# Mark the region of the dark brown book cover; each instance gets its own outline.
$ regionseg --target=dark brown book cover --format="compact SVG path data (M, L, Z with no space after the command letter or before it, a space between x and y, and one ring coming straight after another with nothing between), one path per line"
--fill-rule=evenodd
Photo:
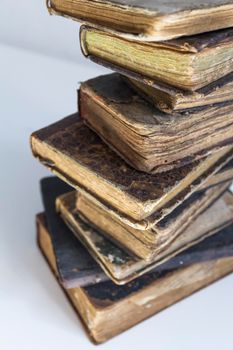
M117 212L119 216L124 217L126 222L132 226L146 229L155 224L155 218L148 218L156 212L157 221L169 213L209 179L212 175L219 171L233 156L232 148L227 148L207 157L175 170L160 174L148 174L137 171L128 165L107 146L101 140L97 135L84 125L77 113L34 133L31 137L31 143L33 154L46 166L63 180L87 196L98 199L111 210L113 214Z
M127 283L148 272L190 247L196 244L215 233L220 229L232 223L233 219L233 195L228 192L200 215L178 238L171 242L169 246L163 251L157 254L152 261L148 262L133 255L128 253L105 237L102 231L98 230L83 220L75 206L76 196L74 192L72 192L56 198L56 207L63 219L76 236L85 246L93 257L100 265L108 276L117 284L121 285Z
M75 310L81 318L86 329L92 340L97 343L103 342L124 331L145 319L215 281L233 271L233 255L232 226L229 226L215 235L205 240L195 247L189 249L189 253L180 260L180 266L171 270L169 266L164 265L162 270L158 270L151 274L147 274L124 286L117 286L110 281L83 288L64 289L67 296L73 305ZM39 245L51 268L54 274L58 277L54 246L43 215L37 216L37 232Z
M55 201L57 197L70 191L72 189L66 183L55 177L48 177L42 179L40 184L41 188L41 194L45 211L44 215L46 219L46 224L49 230L52 243L55 254L56 264L60 282L65 288L70 288L92 284L95 284L109 279L103 271L79 241L74 236L57 213L55 209Z
M57 197L66 193L70 192L71 187L56 177L48 177L41 180L41 193L44 206L44 215L49 232L53 247L59 279L64 288L68 289L77 287L81 287L102 282L109 279L107 276L84 247L69 229L55 209L55 201ZM199 255L195 253L192 258L192 248L185 251L166 262L166 269L172 270L180 266L182 260L182 266L185 266L195 262L200 259ZM157 273L163 269L163 265L156 267Z
M112 216L110 212L105 210L102 206L95 203L88 198L77 192L76 208L86 222L101 231L109 239L124 249L141 258L147 261L152 261L156 255L165 250L171 243L175 239L181 235L184 230L206 209L217 199L223 194L230 185L230 182L210 188L209 189L201 192L197 192L192 195L163 219L155 224L151 229L145 230L134 229L122 221L118 220L116 216Z
M190 0L186 1L174 0L169 2L148 0L139 0L135 1L129 0L102 0L98 1L90 0L47 0L47 5L50 13L60 15L80 21L89 23L93 26L99 26L109 31L119 31L123 37L132 38L139 40L149 40L153 41L170 39L176 37L191 35L195 34L233 26L233 7L231 2L222 0L208 1L196 1Z
M233 73L231 73L204 87L192 92L193 91L182 90L160 82L154 82L150 85L135 79L122 76L128 85L134 89L145 99L155 107L166 113L170 113L198 107L209 106L218 103L232 101Z
M79 107L80 115L86 124L91 128L112 148L131 165L138 170L150 173L158 171L165 171L189 162L193 159L197 159L198 155L208 153L228 144L233 144L233 102L224 103L216 105L177 112L172 114L165 114L149 104L127 85L119 74L114 73L97 77L81 83L79 94Z

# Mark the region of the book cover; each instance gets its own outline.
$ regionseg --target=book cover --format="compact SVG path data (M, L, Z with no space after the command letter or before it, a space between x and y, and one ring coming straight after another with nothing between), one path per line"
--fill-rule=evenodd
M209 84L202 88L195 91L189 91L173 87L170 85L163 83L154 81L152 85L150 85L135 79L122 76L126 83L156 108L166 113L172 113L198 107L208 106L219 103L232 101L233 73L229 73L229 74L221 78L214 82Z
M101 27L110 32L118 31L120 35L131 39L155 41L159 40L163 40L200 33L233 26L233 7L231 2L223 0L207 1L195 1L190 0L186 1L174 0L169 2L148 0L139 0L135 1L129 0L102 0L98 1L90 0L47 0L47 6L50 13L70 18L96 26Z
M165 171L189 162L193 159L197 159L200 154L206 154L229 144L233 145L233 101L207 107L201 107L169 114L163 113L149 104L134 91L130 89L119 74L107 74L81 83L79 94L79 112L87 126L94 130L105 142L132 166L138 170L150 173L158 171Z
M140 42L126 39L92 27L82 26L80 29L80 41L81 49L85 57L89 58L95 62L129 77L140 81L151 86L156 85L158 81L187 91L195 91L208 85L227 75L233 71L233 58L232 54L233 40L233 32L232 28L211 33L200 34L196 36L181 38L174 40L159 42Z
M165 308L186 297L233 271L233 254L232 225L228 227L204 241L192 249L186 258L190 259L191 255L194 259L194 262L190 261L187 266L183 260L180 260L180 265L175 269L170 270L170 266L164 266L162 270L149 274L143 276L123 286L116 286L113 282L108 281L83 288L79 287L71 289L63 289L83 322L88 334L95 343L101 343L126 330L147 318L157 313ZM51 238L45 219L43 215L37 215L37 232L39 245L51 268L55 276L58 277L56 261L54 254L54 249Z
M139 230L133 228L119 220L108 211L104 210L101 205L98 205L83 195L79 193L76 194L76 207L82 218L87 221L87 223L98 229L109 239L124 249L126 249L133 254L147 261L153 260L157 254L166 249L172 241L181 235L184 230L207 208L224 193L231 183L225 183L225 184L213 187L205 191L195 193L163 219L155 224L151 229L145 230Z
M163 251L155 256L153 261L147 262L146 261L126 252L126 250L119 247L104 236L102 231L98 230L84 221L78 212L75 205L76 197L74 191L57 198L56 203L57 210L63 219L76 236L85 246L93 257L100 265L108 276L117 284L121 285L129 282L151 270L172 258L188 248L198 243L209 236L217 232L219 229L232 223L233 217L233 196L228 192L200 215L186 230Z
M77 113L60 121L33 133L31 137L31 143L33 154L37 158L54 173L76 189L93 199L97 198L114 213L125 218L125 222L134 227L147 229L155 224L155 218L150 219L150 216L156 212L156 219L159 221L192 194L214 174L218 172L233 156L232 148L226 148L202 159L175 170L168 171L162 175L158 173L153 175L140 172L129 166L107 146L97 135L84 125Z
M74 237L73 233L69 230L55 210L55 201L57 197L71 191L71 187L56 177L48 177L42 179L40 184L41 188L41 194L45 212L43 213L46 220L46 224L49 230L51 240L55 254L56 266L60 282L65 288L71 288L79 286L84 286L90 284L94 284L108 279L106 275L80 242Z

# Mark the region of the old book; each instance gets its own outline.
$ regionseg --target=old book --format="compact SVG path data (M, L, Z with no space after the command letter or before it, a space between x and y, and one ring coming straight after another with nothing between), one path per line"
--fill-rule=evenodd
M148 0L133 1L129 0L102 0L98 1L90 0L47 0L47 5L50 13L68 17L97 26L103 27L107 30L112 31L116 30L121 32L123 37L127 37L132 38L133 36L139 40L165 40L177 37L191 35L198 33L212 31L218 29L225 28L233 26L233 6L231 2L222 0L208 1L187 1L174 0L169 2Z
M138 277L160 265L175 256L189 247L199 243L200 241L213 234L221 228L229 224L233 221L233 194L227 193L217 201L197 218L185 231L174 240L163 250L159 253L149 262L139 258L116 245L104 236L102 231L98 230L83 220L75 205L76 199L75 193L71 192L57 198L56 203L57 210L61 215L63 219L76 236L86 247L95 260L98 262L108 276L117 284L124 284Z
M55 210L55 201L57 197L70 191L71 188L62 181L56 177L48 177L41 180L41 193L45 211L44 215L53 246L54 254L56 261L58 275L60 283L67 289L95 284L108 280L108 277L96 262L90 255L82 244L76 238L63 221ZM173 270L181 265L185 266L189 265L200 260L200 256L196 253L192 255L192 248L167 261L166 264L165 269ZM163 269L163 265L159 265L156 269L157 273ZM153 273L156 271L154 270L148 273ZM208 259L211 257L208 254Z
M166 84L155 82L151 85L146 84L138 80L131 78L127 78L126 76L122 76L125 80L127 84L138 92L141 96L147 100L153 105L160 110L166 113L171 113L175 111L181 111L185 109L189 109L198 107L209 106L218 103L232 101L233 73L231 73L206 86L193 92L173 87Z
M60 281L65 288L73 288L79 286L83 286L91 284L99 283L108 279L106 275L91 256L87 253L86 249L82 246L63 222L55 211L55 207L54 204L56 197L69 191L70 191L70 187L56 177L49 177L43 179L41 182L42 197L45 208L46 222L50 229L50 235L53 243L59 276ZM182 266L190 261L182 254L169 261L169 268L174 268L180 265L180 260L182 260ZM67 250L69 250L69 254L67 254Z
M169 245L175 239L207 208L230 186L230 182L225 184L214 187L202 192L197 192L179 206L169 215L154 225L151 229L145 230L139 230L131 227L118 219L99 205L93 202L82 194L76 194L76 207L82 218L89 224L95 228L99 229L106 237L111 240L119 246L133 254L147 261L152 261L160 252L165 250Z
M55 210L55 201L57 197L66 193L72 189L69 186L59 179L55 177L48 177L41 180L41 193L45 211L46 223L50 232L50 236L55 254L56 264L60 282L65 288L71 288L79 286L84 286L97 283L102 282L108 279L106 275L96 262L90 255L80 242L74 237L73 233L69 230Z
M117 210L116 210L102 201L93 196L89 196L88 192L82 191L82 194L77 192L76 207L80 209L80 198L84 199L85 197L85 202L91 202L94 206L98 207L100 211L106 213L113 218L122 225L128 227L129 231L131 228L141 231L153 229L156 226L160 225L170 219L168 217L174 217L174 213L181 213L182 209L186 207L187 203L191 203L193 199L197 198L200 192L220 184L226 184L226 188L230 184L233 179L233 160L231 160L217 173L208 178L208 180L203 183L199 186L198 190L191 195L191 199L188 195L188 198L182 201L176 206L174 207L172 203L169 204L162 209L154 213L149 217L145 220L141 221L133 221Z
M209 156L185 166L165 173L151 175L137 171L129 166L108 147L97 135L84 125L77 113L34 133L31 137L31 143L33 154L54 173L76 189L93 199L98 199L112 211L123 217L128 224L140 228L154 226L155 218L149 219L156 212L156 219L159 220L170 212L203 184L214 174L220 170L225 164L233 158L232 147L227 147Z
M230 143L233 144L233 102L224 103L212 106L187 110L170 114L166 114L151 106L133 90L129 88L120 75L116 73L97 77L81 84L79 92L79 112L85 123L91 128L112 148L133 167L141 171L152 173L158 171L165 171L186 163L202 154Z
M73 305L75 310L81 318L86 329L92 340L97 343L101 343L126 330L143 320L153 315L205 286L230 273L233 271L233 255L232 226L229 226L215 235L209 238L194 248L187 256L189 260L191 255L195 258L195 262L190 261L189 265L186 266L182 265L182 259L180 266L172 270L164 265L163 270L155 272L149 275L145 275L130 283L124 286L117 286L110 281L82 288L63 289ZM39 245L51 268L54 274L58 277L55 253L50 234L46 225L43 214L37 217L38 228L37 232ZM69 255L69 249L65 253Z
M80 44L84 55L96 62L114 70L118 71L124 75L137 79L146 84L151 85L160 81L173 86L186 90L195 91L219 79L233 71L233 29L228 29L210 33L201 34L196 36L177 39L168 41L148 43L129 40L92 27L82 26L80 30Z

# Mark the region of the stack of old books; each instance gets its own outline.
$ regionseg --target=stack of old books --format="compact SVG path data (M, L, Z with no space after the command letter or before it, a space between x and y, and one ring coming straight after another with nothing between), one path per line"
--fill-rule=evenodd
M233 31L233 4L220 1L196 3L175 1L165 2L161 1L99 0L50 0L49 11L89 23L80 29L80 39L83 53L92 60L111 68L115 73L98 77L82 83L78 92L79 112L33 133L31 140L33 154L58 177L50 177L40 181L45 211L37 217L39 244L48 261L93 339L97 342L102 342L121 332L199 289L233 271L233 194L228 190L233 176Z

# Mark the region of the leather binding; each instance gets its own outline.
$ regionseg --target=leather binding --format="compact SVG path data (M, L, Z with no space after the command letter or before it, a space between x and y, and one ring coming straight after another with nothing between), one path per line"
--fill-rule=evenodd
M118 59L115 61L116 54L112 55L108 60L104 51L99 55L91 53L92 45L90 45L90 50L87 44L87 33L95 32L105 38L109 37L114 44L114 37L116 42L122 37L117 34L111 34L93 27L81 25L79 35L80 48L84 56L92 61L109 69L148 85L162 91L171 93L168 86L172 86L173 92L186 91L186 94L204 93L209 89L213 89L214 84L218 84L218 80L223 81L223 77L228 76L232 73L233 68L232 63L232 55L230 50L225 58L221 57L216 64L218 64L218 68L205 75L206 71L198 71L193 65L194 58L198 64L202 56L210 57L211 55L215 56L220 48L225 49L221 52L226 53L227 46L232 47L233 43L233 29L231 28L211 33L202 34L191 37L180 38L172 40L159 42L148 43L144 42L140 43L141 50L144 49L145 63L147 54L146 48L153 49L154 55L162 50L165 56L169 58L172 69L178 76L168 75L169 69L161 75L161 70L151 72L146 75L143 60L139 62L138 69L132 67L132 63L128 60L121 64L119 63L120 53ZM177 59L182 60L187 56L191 59L184 60L183 64L186 74L186 78L181 81L179 76L185 72L178 71ZM127 44L131 46L139 45L137 41L129 40ZM179 54L179 58L174 58L171 53L175 53ZM109 53L113 52L113 48L109 47ZM198 82L194 72L198 73ZM211 60L209 59L208 69L210 69L210 64ZM133 47L136 52L137 46ZM123 39L124 43L128 39Z
M153 315L198 290L210 284L233 271L233 262L232 225L228 227L189 250L189 253L181 258L179 266L174 269L169 266L164 265L162 270L158 270L138 278L137 280L123 286L116 286L113 282L109 281L81 288L63 289L78 315L81 319L86 330L92 341L96 343L101 343L126 330L143 320ZM40 248L43 254L47 260L52 271L56 277L58 276L55 257L54 259L54 249L46 223L43 215L37 215L37 235ZM189 260L189 264L185 263Z
M55 201L57 197L70 192L71 187L56 177L46 177L41 180L41 192L44 208L43 219L49 234L53 247L57 271L57 275L62 286L66 289L96 285L105 281L109 281L109 277L107 276L96 262L67 226L59 216L55 209ZM150 273L159 273L163 270L173 270L181 266L188 266L193 263L210 260L217 254L212 249L213 243L210 243L208 254L202 254L202 251L207 248L207 243L198 253L198 249L192 248L178 255L166 262L166 264L159 266ZM219 245L218 258L226 256L226 250L221 248L224 242L222 239L222 244ZM233 252L230 241L228 239L228 253ZM204 246L202 243L197 246ZM213 240L209 239L210 242Z
M163 112L168 113L172 113L198 107L209 106L213 104L232 101L233 73L224 76L216 81L209 84L204 87L193 92L176 88L170 85L157 81L158 82L153 81L152 85L145 84L139 79L127 78L126 75L122 75L122 77L128 85L132 88L151 104ZM128 75L130 78L130 71Z
M167 215L193 193L213 175L232 159L233 155L232 148L227 148L212 155L207 158L192 163L175 171L153 175L139 172L129 166L100 140L98 136L83 124L79 117L75 114L36 132L31 135L32 153L46 166L63 180L81 192L93 199L97 198L114 213L123 218L125 222L136 228L146 229L154 225L155 221L158 221Z
M147 261L152 261L156 256L169 247L175 239L179 239L179 237L198 216L202 213L223 194L230 185L230 182L223 183L225 184L212 187L204 191L197 192L192 195L179 206L163 219L155 224L150 230L142 230L134 229L129 226L124 224L124 222L117 220L115 216L110 215L109 211L105 211L100 204L98 205L79 193L76 194L76 209L84 220L89 224L100 231L110 240L111 240L122 248Z
M74 1L64 0L46 0L48 10L50 14L58 15L91 25L91 26L103 29L109 33L116 34L128 39L142 41L152 41L167 40L178 37L192 35L233 26L233 8L231 2L222 0L194 2L192 3L188 2L174 1L164 4L163 1L129 1L92 1L78 0ZM139 24L135 23L140 14L141 19ZM130 19L134 16L134 22ZM107 11L107 15L103 14Z
M149 173L166 171L185 164L200 157L200 154L206 154L228 144L233 144L233 131L232 110L233 102L227 102L207 107L199 107L170 114L166 114L151 106L126 84L120 75L115 73L101 76L81 83L79 94L79 108L80 114L87 126L94 130L110 147L136 169Z
M55 201L57 197L70 191L70 186L59 179L55 177L48 177L42 179L40 183L41 189L41 193L45 211L44 214L55 254L58 275L61 284L67 289L75 287L98 283L108 279L106 275L103 271L79 241L74 236L57 213L55 209Z
M117 284L121 285L129 282L150 271L185 250L217 232L220 229L232 223L233 219L233 198L232 194L228 193L218 200L208 209L204 212L175 240L163 251L155 256L153 260L149 262L129 254L104 236L102 232L96 229L83 220L76 208L75 203L75 193L71 192L57 198L56 203L56 207L63 219L76 236L85 246L94 259L98 262L108 276Z

